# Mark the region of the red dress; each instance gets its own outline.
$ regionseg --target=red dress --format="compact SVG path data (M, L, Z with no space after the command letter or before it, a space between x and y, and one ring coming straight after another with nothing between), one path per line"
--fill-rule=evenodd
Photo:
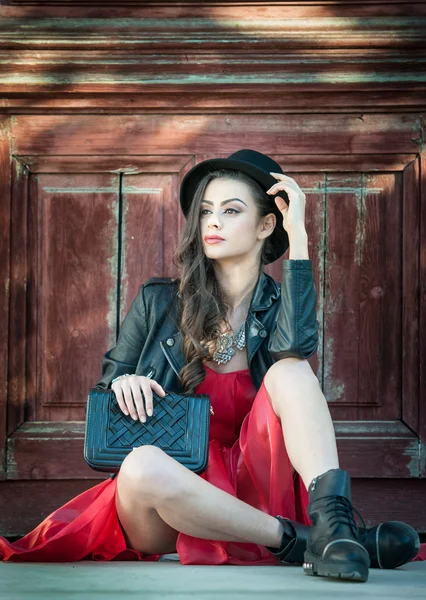
M264 383L257 393L247 369L219 374L206 366L206 379L196 387L196 393L208 393L215 413L211 418L208 468L199 476L216 486L270 515L282 515L306 524L311 524L307 511L308 495L302 480L297 473L292 474L292 468L285 447L281 426L271 406ZM0 557L3 561L26 562L69 562L81 560L133 560L158 561L160 554L148 555L126 547L126 542L116 511L115 502L116 478L105 480L75 497L49 515L32 531L13 544L0 536ZM280 563L264 546L253 543L227 542L202 539L179 533L176 546L182 565L197 564L275 565ZM426 560L426 544L422 544L420 552L414 560Z

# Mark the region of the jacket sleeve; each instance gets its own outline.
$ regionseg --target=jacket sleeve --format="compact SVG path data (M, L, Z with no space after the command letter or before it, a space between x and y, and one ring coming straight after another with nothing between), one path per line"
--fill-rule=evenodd
M141 285L133 302L121 325L116 345L107 351L102 360L102 378L94 385L105 389L110 388L112 379L120 375L127 373L131 374L135 373L138 361L148 334L147 316L144 295L144 285Z
M292 356L306 359L315 353L318 345L318 334L319 324L316 318L316 290L313 278L312 261L308 259L290 259L283 261L283 274L281 286L281 300L275 323L268 344L268 349L275 361Z

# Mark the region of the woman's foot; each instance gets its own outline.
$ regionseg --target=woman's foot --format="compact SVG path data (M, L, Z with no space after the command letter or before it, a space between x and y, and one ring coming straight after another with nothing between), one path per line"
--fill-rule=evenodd
M351 498L350 477L346 471L336 468L328 471L315 478L311 483L308 490L309 496L308 514L313 523L308 537L303 566L306 574L365 582L368 578L370 562L369 553L359 540L359 533L354 519Z
M369 553L371 563L370 568L394 569L408 563L416 557L420 549L420 539L416 531L410 526L403 522L395 521L386 521L368 529L358 527L359 540ZM302 564L304 560L304 554L306 550L308 536L311 527L278 515L275 517L284 525L284 531L280 548L265 547L282 562L288 564Z
M358 529L361 537L360 541L368 551L371 559L371 567L375 568L390 569L402 566L415 558L419 552L420 548L420 538L416 531L406 523L398 521L387 521L369 529Z
M303 568L306 574L358 581L367 581L370 562L369 553L359 540L360 535L354 520L351 501L350 480L348 473L340 469L332 469L312 480L309 489L309 502L308 513L312 523L311 527L288 521L282 517L277 517L284 525L283 540L280 549L266 548L284 562L294 562L301 558L301 551L305 544Z

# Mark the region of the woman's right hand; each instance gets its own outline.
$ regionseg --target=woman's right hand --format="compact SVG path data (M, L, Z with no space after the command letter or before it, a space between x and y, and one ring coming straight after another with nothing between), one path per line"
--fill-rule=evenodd
M125 415L130 414L135 421L139 416L140 422L146 422L146 415L152 416L153 412L153 398L152 391L156 392L160 397L164 397L166 393L159 383L154 380L144 376L132 375L121 378L114 382L111 387L115 394L120 408ZM144 406L143 397L146 401Z

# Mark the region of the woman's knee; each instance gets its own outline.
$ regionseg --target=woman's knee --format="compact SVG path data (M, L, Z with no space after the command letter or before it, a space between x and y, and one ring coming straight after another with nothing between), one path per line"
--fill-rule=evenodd
M128 454L121 466L119 473L120 480L126 480L126 487L140 494L142 490L146 499L160 499L174 498L177 491L177 485L178 480L174 474L174 460L158 447L150 445L145 445L136 448Z
M285 386L290 385L295 385L303 379L314 377L316 377L307 359L303 359L296 357L287 357L277 361L269 368L264 377L265 385L269 393L270 392L281 389Z

